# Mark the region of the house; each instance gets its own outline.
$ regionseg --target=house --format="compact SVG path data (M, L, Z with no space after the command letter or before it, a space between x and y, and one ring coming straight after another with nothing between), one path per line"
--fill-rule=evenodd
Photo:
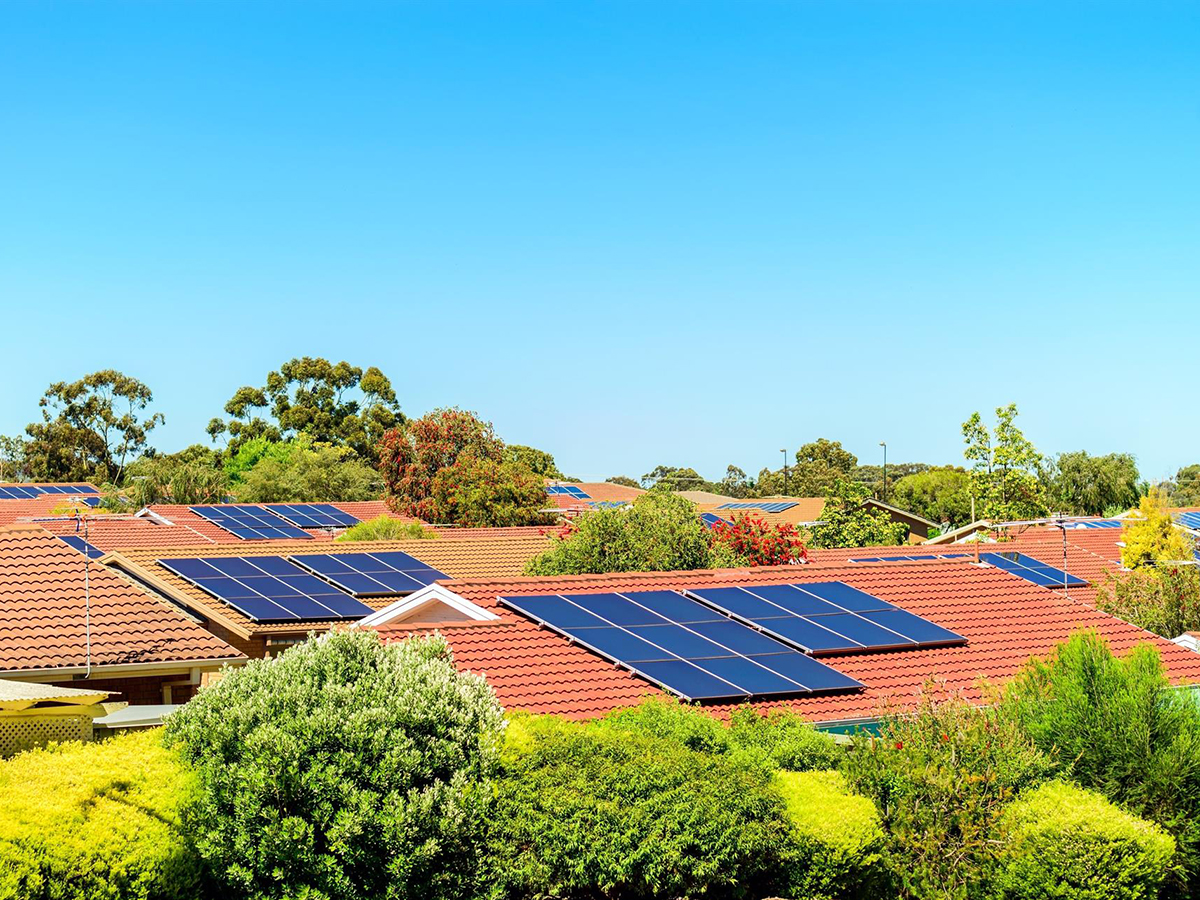
M595 507L618 506L630 503L647 492L643 489L605 482L572 482L548 480L546 487L548 498L552 507L568 512L579 513Z
M876 633L874 625L894 617L911 636L923 629L941 642L892 637L887 647L866 636L856 648L843 633L840 648L805 651L806 665L821 664L811 690L799 683L794 693L755 692L736 683L743 675L726 674L737 699L708 699L701 704L720 717L747 703L759 709L790 708L831 731L873 724L884 711L914 706L927 684L982 702L982 682L1000 683L1015 674L1029 657L1046 654L1080 628L1094 628L1119 654L1144 641L1156 645L1173 680L1192 683L1200 677L1200 656L1100 611L1074 592L1050 589L997 567L957 557L863 563L829 559L828 564L731 570L440 581L417 621L401 603L385 608L358 627L375 627L385 640L399 640L436 630L447 638L459 669L484 674L504 707L585 719L655 696L689 692L671 688L672 672L702 668L705 682L714 672L753 668L770 655L799 653L802 639L783 638L798 617L784 608L776 622L759 618L753 629L744 629L747 611L729 612L740 604L755 606L781 591L808 602L840 592L867 599L880 614L860 636ZM674 659L664 638L652 647L657 660L631 660L625 653L647 652L642 638L633 642L641 651L623 648L650 627L684 631L685 644L705 639L697 624L680 624L688 616L712 629L731 631L730 643L701 655ZM826 628L808 619L799 630L859 628L867 614L838 613L847 622ZM587 612L610 608L639 613L618 626L617 614L597 624ZM759 648L755 660L732 660L735 637ZM670 620L650 625L646 610L678 609ZM722 666L709 665L719 655Z
M111 694L111 699L136 704L182 702L224 665L245 662L245 655L202 626L197 619L94 561L37 525L31 523L0 526L0 678Z
M514 529L486 529L492 534L450 535L421 540L346 542L303 540L245 540L194 547L125 547L103 553L99 562L180 609L251 659L275 654L315 633L350 623L445 577L519 577L528 561L546 550L550 541L544 529ZM375 578L384 568L394 572L391 578Z

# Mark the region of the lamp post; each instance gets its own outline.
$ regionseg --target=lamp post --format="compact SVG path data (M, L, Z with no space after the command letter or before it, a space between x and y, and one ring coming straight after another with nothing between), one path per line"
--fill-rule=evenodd
M783 456L784 491L784 496L789 496L788 489L788 476L787 453L786 448L781 448L781 453Z
M886 504L887 496L887 447L886 442L880 442L880 445L883 449L883 478L882 499Z

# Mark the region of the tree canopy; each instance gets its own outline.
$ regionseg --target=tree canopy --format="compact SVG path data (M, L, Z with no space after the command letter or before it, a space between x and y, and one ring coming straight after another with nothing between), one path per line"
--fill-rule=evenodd
M89 374L74 382L56 382L49 387L39 402L43 420L26 426L28 438L23 451L26 469L31 479L41 481L94 481L120 483L127 463L147 450L149 433L165 419L161 413L147 411L154 398L149 386L116 370L108 369Z
M994 522L1019 520L1044 516L1048 512L1044 487L1038 476L1042 458L1034 446L1014 423L1019 411L1014 403L995 409L996 423L991 432L978 412L973 413L961 428L965 444L964 456L971 464L972 491L976 499L976 518L988 519Z
M1113 515L1137 505L1141 494L1140 478L1134 457L1130 454L1115 453L1102 456L1091 456L1084 450L1059 454L1047 467L1049 501L1054 511L1078 515Z
M1170 487L1170 501L1173 506L1182 507L1200 506L1200 464L1192 464L1178 470L1173 483Z
M889 503L934 522L954 527L969 524L971 515L971 477L963 468L947 466L927 469L923 471L905 476L894 483L889 494Z
M1192 559L1193 549L1189 540L1176 526L1167 508L1167 497L1155 487L1142 497L1138 509L1138 515L1124 530L1124 545L1121 550L1122 564L1129 569L1166 562L1188 561Z
M894 521L882 510L862 506L869 494L864 486L839 478L834 484L817 523L810 527L809 546L816 548L857 547L903 544L908 536L908 528L904 523Z
M375 444L384 433L404 420L391 381L376 367L360 368L344 361L334 364L323 358L301 357L285 362L279 370L268 373L264 387L240 387L223 408L230 419L213 418L206 429L213 440L227 433L231 452L247 440L257 437L278 441L304 433L316 442L348 447L362 458L370 459Z

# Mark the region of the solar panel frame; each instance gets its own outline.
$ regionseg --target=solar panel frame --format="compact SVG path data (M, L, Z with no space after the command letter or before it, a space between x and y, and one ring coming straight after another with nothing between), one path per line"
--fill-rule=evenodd
M161 566L258 622L312 621L357 619L373 613L371 608L301 568L287 563L282 557L252 557L192 557L157 560ZM284 569L281 563L290 565L290 571Z
M355 597L372 596L386 596L413 592L450 576L407 554L396 550L376 553L320 554L293 554L288 557L290 561L329 582L342 588Z
M1086 586L1088 582L1063 570L1019 553L986 552L980 554L980 561L1014 575L1037 585L1049 588L1058 587L1079 587Z
M263 507L291 524L301 528L348 528L360 523L361 519L339 509L331 503L289 503L287 504L263 504Z
M777 670L789 656L803 656L796 650L716 612L678 591L642 591L500 597L501 603L687 700L743 699L748 697L811 693L814 689ZM861 689L861 683L830 670L830 675L810 679L827 686L816 689L822 692ZM758 651L754 658L728 645L731 634L737 634L741 646ZM601 613L638 624L618 625ZM607 627L574 624L602 621ZM702 620L684 625L677 618ZM792 663L790 670L797 670L802 664ZM773 661L774 666L764 664L762 660ZM827 668L812 659L812 665Z
M277 539L312 540L313 536L273 513L265 510L261 506L236 504L232 505L205 505L189 506L190 510L206 520L243 540L272 540Z
M58 535L59 540L81 553L89 559L97 559L105 555L105 553L88 542L83 537L76 535Z

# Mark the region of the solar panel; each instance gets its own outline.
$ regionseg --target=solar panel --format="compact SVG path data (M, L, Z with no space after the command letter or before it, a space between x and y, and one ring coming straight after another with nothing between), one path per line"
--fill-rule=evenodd
M893 556L858 558L849 559L853 563L876 562L911 561L925 561L939 559L948 559L967 558L970 554L962 553L955 553L951 554L898 555Z
M1027 581L1045 587L1084 586L1087 582L1062 570L1020 553L1007 553L989 552L980 554L980 561L1002 569Z
M1175 518L1178 523L1191 530L1200 530L1200 512L1184 512L1176 514Z
M773 513L777 513L785 511L798 505L797 503L786 501L771 501L769 502L733 502L720 505L715 508L719 510L725 509L734 510L739 510L754 509Z
M35 491L34 489L20 486L10 486L0 486L0 499L31 499L39 495L41 491Z
M74 535L60 535L59 540L83 554L90 559L99 559L105 553L89 543L81 537Z
M362 521L354 516L344 512L331 504L315 503L313 504L265 504L264 508L284 519L295 526L303 528L336 528L351 527Z
M373 612L371 608L281 557L232 557L160 559L159 564L257 621L319 620L361 618Z
M713 528L719 523L724 523L727 521L719 516L713 513L706 512L701 514L700 518L704 525L709 528Z
M101 501L101 498L92 496L93 497L81 497L80 501L85 505L92 508L97 507Z
M243 540L280 539L312 539L312 535L291 524L277 515L258 506L248 505L225 505L223 506L191 506L190 510Z
M1115 519L1103 519L1099 520L1089 520L1076 522L1071 527L1084 529L1105 528L1122 528L1126 524L1123 520Z
M687 593L741 621L759 628L766 633L810 653L821 653L937 646L966 643L961 636L842 582L689 589Z
M393 552L295 555L288 557L298 565L315 573L355 596L377 596L412 592L449 576L405 553Z
M615 593L502 597L500 602L688 700L723 700L765 696L853 690L861 688L861 683L678 592L663 590Z

